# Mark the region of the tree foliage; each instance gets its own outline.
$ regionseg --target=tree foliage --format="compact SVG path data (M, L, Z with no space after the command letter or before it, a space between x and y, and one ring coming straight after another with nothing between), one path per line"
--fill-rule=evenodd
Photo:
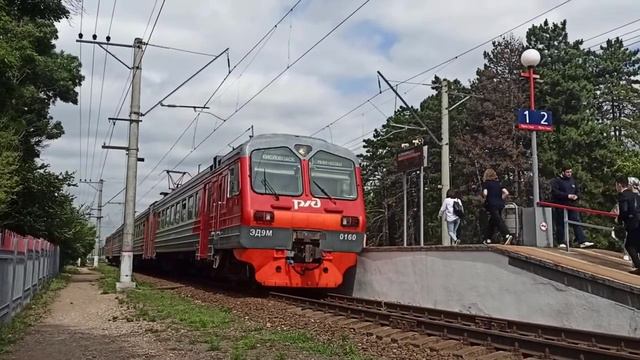
M69 11L66 5L73 5L73 1L65 3L59 0L0 0L0 226L22 233L44 238L61 246L63 263L88 254L91 250L95 233L86 216L73 205L73 197L65 190L73 184L73 176L67 173L55 174L39 160L40 153L47 142L60 138L64 133L61 122L54 120L49 113L50 107L58 101L76 104L78 95L75 89L81 84L80 63L77 57L56 50L54 42L57 38L56 22L68 18Z

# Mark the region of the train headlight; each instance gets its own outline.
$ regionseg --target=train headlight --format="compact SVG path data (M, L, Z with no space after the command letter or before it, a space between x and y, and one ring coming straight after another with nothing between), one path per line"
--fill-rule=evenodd
M254 214L254 220L258 222L264 222L273 223L274 221L274 213L271 211L255 211Z
M303 157L306 157L312 151L312 147L309 145L298 144L294 145L294 148L298 154L299 154Z
M354 216L343 216L341 220L341 225L344 227L358 227L359 225L359 218Z

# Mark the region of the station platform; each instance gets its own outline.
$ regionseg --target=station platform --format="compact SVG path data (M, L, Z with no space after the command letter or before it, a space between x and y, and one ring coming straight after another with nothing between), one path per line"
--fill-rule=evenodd
M640 337L640 275L628 273L632 268L630 263L622 259L622 254L600 250L571 249L569 250L497 245L462 245L456 246L395 247L367 248L360 254L357 267L347 274L341 292L348 295L494 317L630 336Z
M510 265L524 269L546 278L560 282L564 284L635 308L640 310L640 275L631 273L633 269L630 262L623 259L623 254L605 250L573 248L569 249L541 248L518 246L492 245L491 248L506 255L510 258Z

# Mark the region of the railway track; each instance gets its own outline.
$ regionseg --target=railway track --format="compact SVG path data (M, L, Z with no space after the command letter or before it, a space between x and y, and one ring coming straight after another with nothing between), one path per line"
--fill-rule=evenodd
M271 292L271 297L302 308L358 319L362 322L402 330L406 336L396 336L395 340L409 341L421 336L426 344L431 336L444 341L455 340L475 349L482 347L521 357L534 357L542 359L640 359L640 339L629 337L508 320L455 312L332 294L322 298L310 298L275 292ZM394 331L382 330L382 334L390 334Z

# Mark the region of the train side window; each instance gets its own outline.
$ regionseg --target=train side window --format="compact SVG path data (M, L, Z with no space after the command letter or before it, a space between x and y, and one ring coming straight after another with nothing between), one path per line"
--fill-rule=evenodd
M175 204L171 206L170 213L170 225L175 225L176 223L176 208Z
M179 223L179 204L175 204L172 206L173 210L173 225L175 225Z
M193 220L193 212L194 204L193 199L194 199L193 195L192 195L188 197L187 212L187 219L191 220L192 218Z
M239 162L235 162L229 169L228 193L229 198L238 195L240 191Z
M200 192L198 190L195 194L194 201L194 218L197 218L199 213L199 196Z
M182 203L181 218L182 222L185 222L187 219L187 201L185 198L183 201L182 199Z

